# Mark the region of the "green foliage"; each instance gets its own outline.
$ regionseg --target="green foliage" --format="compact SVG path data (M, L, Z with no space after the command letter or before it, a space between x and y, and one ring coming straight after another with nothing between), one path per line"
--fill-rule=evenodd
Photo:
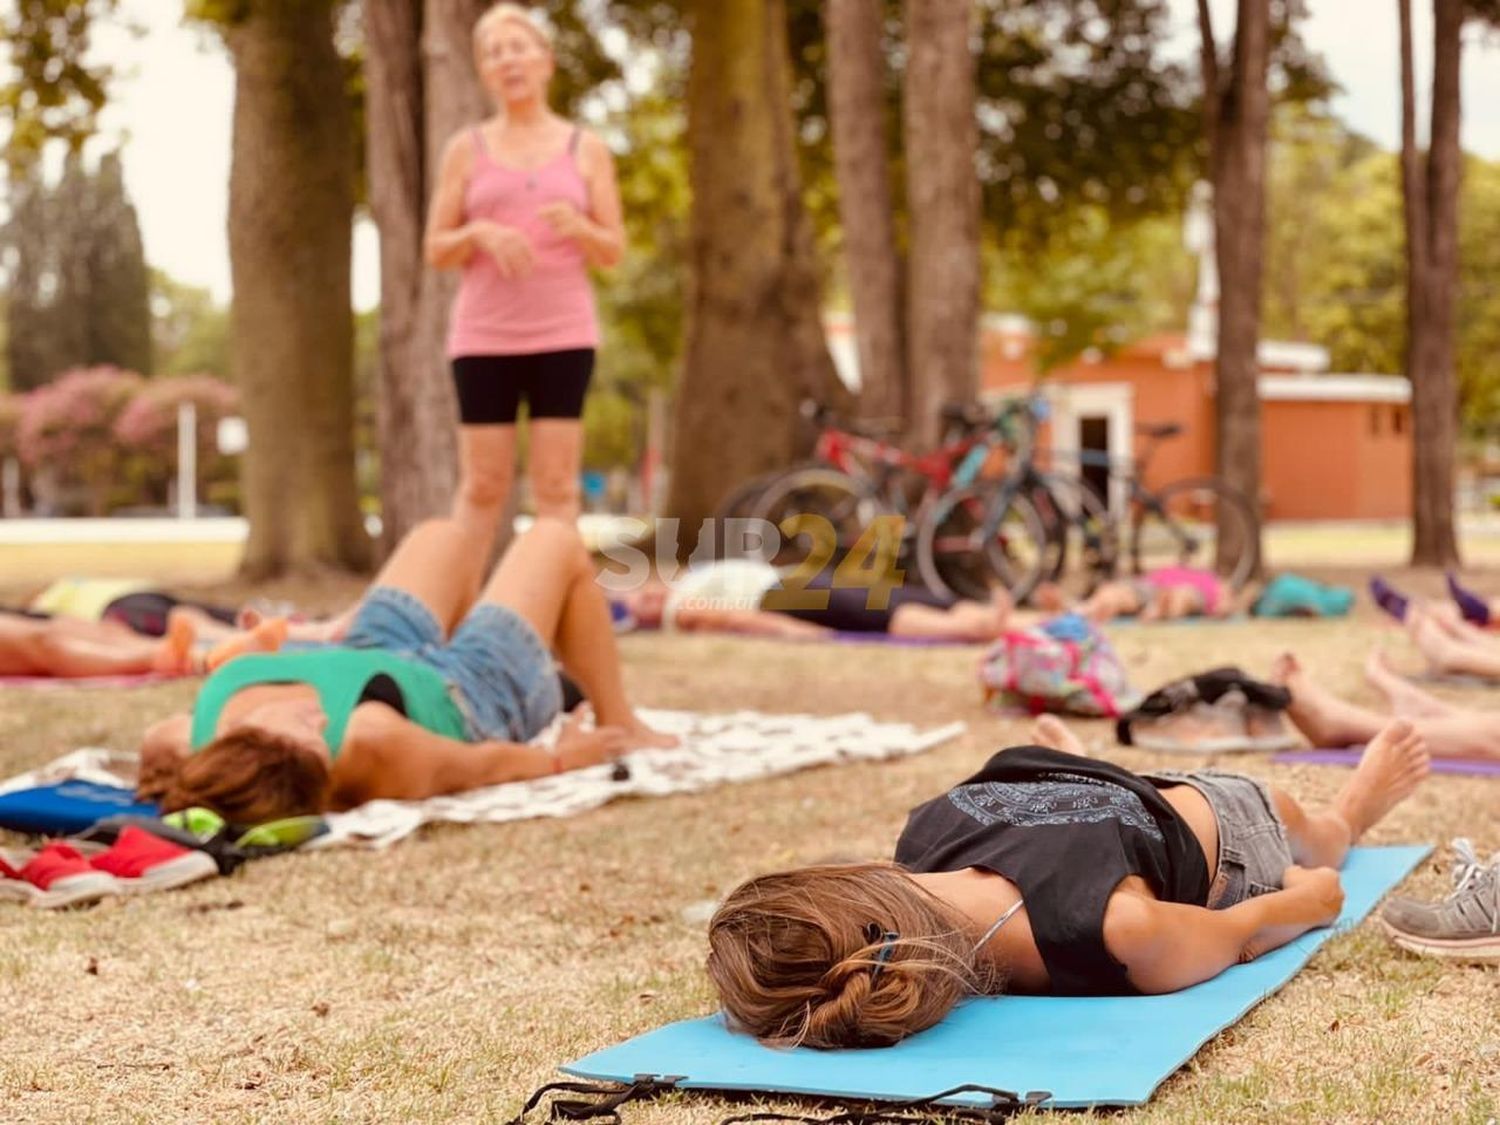
M226 378L230 377L229 314L227 308L216 303L210 290L178 282L160 270L151 270L150 279L153 341L158 373L171 376L207 373Z
M13 174L23 173L35 164L46 141L58 137L75 153L95 131L98 113L105 102L113 70L108 65L87 60L91 29L97 19L113 14L118 0L12 0L10 13L1 26L11 65L10 77L0 87L0 115L8 119L11 126L4 157Z

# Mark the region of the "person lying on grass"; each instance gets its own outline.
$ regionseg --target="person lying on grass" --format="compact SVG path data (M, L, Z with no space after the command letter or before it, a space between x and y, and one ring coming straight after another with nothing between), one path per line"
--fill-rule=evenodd
M288 625L277 618L260 621L248 630L217 629L208 634L213 646L205 648L198 645L201 636L196 610L186 607L172 609L163 637L146 636L117 621L96 622L22 612L0 610L0 676L71 678L120 676L201 674L242 652L275 650L288 636Z
M1390 715L1341 699L1308 674L1293 654L1283 654L1273 665L1270 680L1287 688L1292 699L1285 714L1314 747L1341 748L1365 744L1396 717L1409 721L1435 757L1500 760L1500 712L1466 708L1448 703L1398 675L1378 651L1366 659L1365 680L1384 696L1390 709Z
M423 523L401 542L359 605L342 643L300 651L242 656L226 664L203 684L191 714L177 714L149 728L143 744L139 793L169 811L197 805L211 808L233 823L253 824L288 816L354 807L374 798L419 799L605 763L631 748L675 743L640 721L626 699L608 609L595 577L590 557L572 524L545 518L513 543L476 600L483 551L471 532L450 519ZM554 644L566 672L578 682L593 707L597 729L570 724L554 749L526 744L558 716L562 695L550 649Z
M819 575L800 598L782 587L784 572L770 563L752 559L727 559L694 566L670 585L656 578L616 596L637 628L756 635L795 640L819 640L837 632L880 634L924 640L981 643L997 639L1007 628L1020 627L1012 600L1004 590L996 588L988 602L961 600L908 585L889 589L884 605L877 605L866 586L839 586Z
M913 810L890 863L827 864L753 878L731 893L710 921L707 969L732 1025L769 1043L827 1048L887 1046L938 1023L964 996L1008 991L1065 995L1163 993L1189 987L1335 920L1344 901L1337 870L1350 846L1418 786L1429 770L1427 751L1408 723L1393 722L1371 742L1361 763L1330 807L1311 813L1282 791L1247 777L1217 772L1142 775L1081 755L1082 746L1058 720L1039 720L1036 745L1002 750L960 785Z
M1160 567L1136 578L1105 580L1082 601L1072 602L1060 587L1050 582L1041 584L1032 595L1032 604L1050 613L1075 612L1099 625L1118 617L1135 617L1142 621L1170 621L1196 617L1225 618L1246 611L1259 591L1258 587L1237 595L1226 582L1211 570L1185 566Z

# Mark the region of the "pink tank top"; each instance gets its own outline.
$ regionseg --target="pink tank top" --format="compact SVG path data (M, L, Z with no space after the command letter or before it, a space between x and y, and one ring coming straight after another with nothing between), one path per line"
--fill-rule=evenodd
M488 252L476 250L465 265L450 321L448 357L526 354L598 347L598 327L593 294L583 250L572 240L557 235L537 211L550 202L565 201L587 215L589 202L587 187L575 160L579 133L575 130L565 150L536 170L524 170L503 166L490 157L481 132L473 129L474 161L465 194L465 220L487 219L520 230L532 245L533 271L521 278L505 278Z

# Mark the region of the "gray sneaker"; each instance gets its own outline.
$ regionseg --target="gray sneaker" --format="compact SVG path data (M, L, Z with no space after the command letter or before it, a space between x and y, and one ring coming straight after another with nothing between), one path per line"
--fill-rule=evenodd
M1470 841L1462 838L1453 841L1455 890L1441 902L1429 904L1398 897L1385 904L1381 917L1386 930L1397 945L1414 953L1468 961L1500 961L1500 852L1481 865Z

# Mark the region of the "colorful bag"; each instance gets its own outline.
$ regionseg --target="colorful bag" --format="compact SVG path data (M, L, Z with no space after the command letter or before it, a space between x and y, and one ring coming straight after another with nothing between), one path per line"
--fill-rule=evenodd
M980 660L980 677L988 707L997 711L1021 708L1034 715L1048 711L1090 717L1117 717L1135 706L1141 697L1129 684L1124 669L1106 638L1085 620L1075 615L1067 615L1023 631L1011 631L1002 635Z

